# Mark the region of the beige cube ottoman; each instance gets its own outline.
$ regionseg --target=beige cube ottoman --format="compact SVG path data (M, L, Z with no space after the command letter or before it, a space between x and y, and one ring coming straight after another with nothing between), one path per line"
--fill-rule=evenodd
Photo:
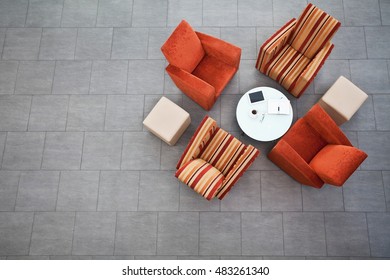
M180 107L165 97L162 97L154 107L148 115L143 122L144 126L151 132L164 141L170 145L174 145L187 128L191 121L189 113L184 110Z
M352 117L361 106L368 97L366 93L359 88L346 78L344 76L340 76L337 80L318 102L321 107L327 112L338 125L340 125L347 121L351 119Z

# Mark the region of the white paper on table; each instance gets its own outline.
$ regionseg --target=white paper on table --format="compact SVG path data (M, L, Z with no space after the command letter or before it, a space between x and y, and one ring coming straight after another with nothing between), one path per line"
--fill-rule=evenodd
M268 104L268 114L290 114L290 101L286 99L269 99L267 100Z

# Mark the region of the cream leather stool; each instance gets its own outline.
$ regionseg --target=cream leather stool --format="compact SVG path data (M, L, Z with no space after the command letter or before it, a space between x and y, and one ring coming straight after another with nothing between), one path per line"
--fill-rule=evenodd
M339 126L345 122L351 119L352 117L361 106L368 97L366 93L359 88L346 78L344 76L340 76L337 80L318 102L318 103L331 117Z
M180 137L188 127L191 121L189 113L184 110L180 107L165 97L162 97L154 107L148 115L143 122L144 126L151 132L168 144L172 146L177 142Z

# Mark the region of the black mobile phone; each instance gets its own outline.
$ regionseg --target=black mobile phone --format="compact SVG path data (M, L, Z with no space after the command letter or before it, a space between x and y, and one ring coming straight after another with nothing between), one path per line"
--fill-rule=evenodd
M259 102L264 100L264 97L262 91L257 91L255 92L249 93L249 98L251 103L254 103Z

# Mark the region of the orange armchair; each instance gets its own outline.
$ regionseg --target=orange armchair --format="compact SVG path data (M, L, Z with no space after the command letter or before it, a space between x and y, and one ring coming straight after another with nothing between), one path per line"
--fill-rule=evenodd
M189 24L183 20L177 27L161 48L162 51L169 63L166 70L178 88L193 100L206 110L210 110L221 93L238 69L241 55L241 49L233 45L214 37L199 32L195 32Z
M219 127L217 125L216 121L207 116L202 121L186 148L179 161L176 168L178 169L175 175L178 179L207 199L210 200L216 196L221 199L228 193L233 186L253 162L260 153L257 149L250 145L246 146L236 138Z
M340 26L340 22L323 11L314 5L310 3L305 9L297 21L294 17L273 35L261 46L256 64L256 68L260 71L278 82L288 91L296 97L300 97L315 77L334 47L330 40L336 32Z
M324 183L337 186L342 186L358 167L366 158L367 154L353 146L337 125L323 109L317 103L305 116L297 121L268 154L268 158L293 178L303 184L317 188L321 188Z

